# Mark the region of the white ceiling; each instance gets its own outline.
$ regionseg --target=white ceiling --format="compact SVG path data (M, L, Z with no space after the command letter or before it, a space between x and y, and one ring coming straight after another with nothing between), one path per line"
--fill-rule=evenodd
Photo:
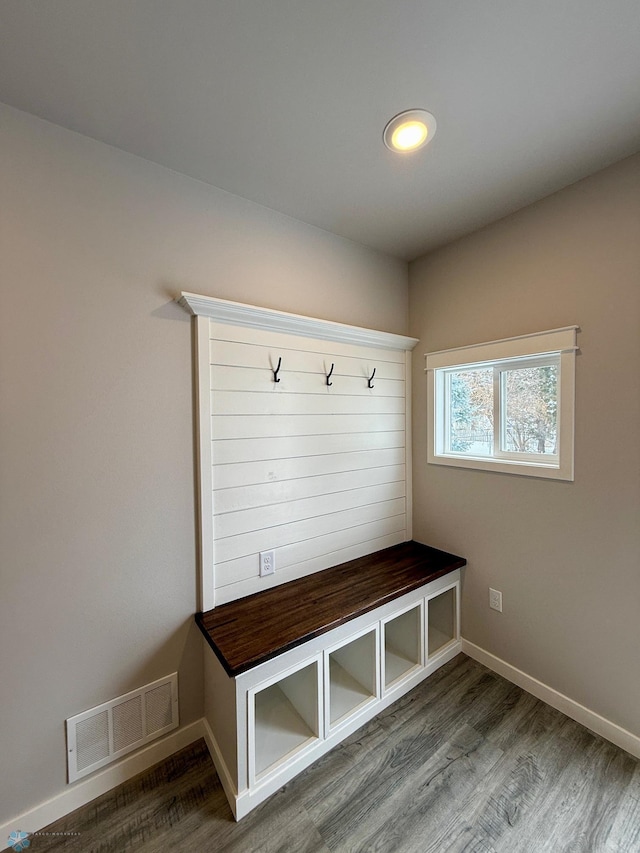
M29 0L0 0L0 101L369 246L410 259L496 219L640 149L640 0ZM417 107L429 109L438 119L438 133L429 147L411 155L392 154L382 144L383 125L398 111Z

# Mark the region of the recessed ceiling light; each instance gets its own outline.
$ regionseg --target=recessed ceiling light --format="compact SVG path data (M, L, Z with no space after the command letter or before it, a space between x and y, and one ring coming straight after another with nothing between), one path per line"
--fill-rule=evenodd
M390 120L384 129L383 138L385 145L393 152L409 152L414 151L426 145L435 136L436 126L435 117L427 111L419 109L415 109L402 112Z

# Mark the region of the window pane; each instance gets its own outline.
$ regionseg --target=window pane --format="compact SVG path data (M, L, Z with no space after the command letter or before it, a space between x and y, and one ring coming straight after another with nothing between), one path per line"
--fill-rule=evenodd
M448 451L465 453L476 456L491 456L493 451L493 368L482 368L475 370L456 371L449 374L448 393L449 410Z
M548 366L517 369L505 371L501 373L503 393L507 396L503 412L502 450L506 452L515 452L541 454L557 454L557 364Z

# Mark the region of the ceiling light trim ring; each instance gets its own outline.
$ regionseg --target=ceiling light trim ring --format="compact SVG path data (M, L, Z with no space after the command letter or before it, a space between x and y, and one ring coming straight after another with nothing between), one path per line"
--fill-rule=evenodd
M435 117L428 111L421 109L411 109L400 113L393 117L386 125L383 134L383 140L386 147L396 153L407 153L418 150L428 144L434 137L437 125Z

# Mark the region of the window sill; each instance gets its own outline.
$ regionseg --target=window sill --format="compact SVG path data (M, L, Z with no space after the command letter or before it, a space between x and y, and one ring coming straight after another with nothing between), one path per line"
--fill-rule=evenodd
M496 472L532 477L573 481L573 465L559 465L501 459L497 459L482 457L465 457L441 454L435 455L430 455L427 463L440 465Z

